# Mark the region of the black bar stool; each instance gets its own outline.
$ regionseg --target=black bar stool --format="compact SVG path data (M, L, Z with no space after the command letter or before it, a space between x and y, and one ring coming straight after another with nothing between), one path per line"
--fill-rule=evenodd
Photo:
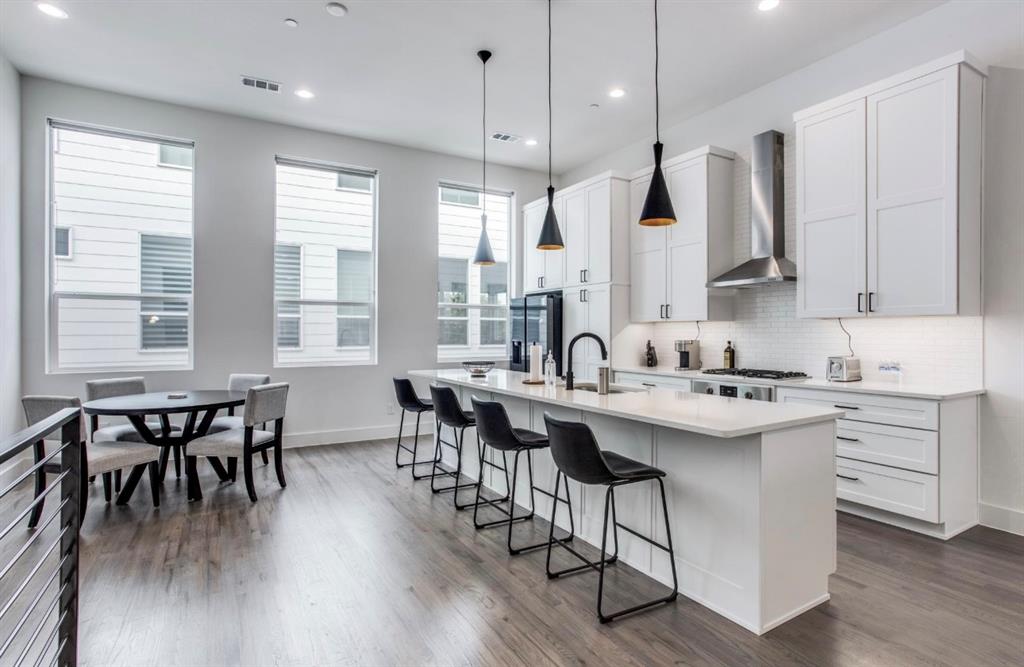
M659 469L612 452L601 450L587 424L557 420L545 412L545 419L552 455L559 472L554 493L557 497L560 478L570 478L582 484L606 486L601 551L601 560L593 563L562 541L554 538L553 531L554 521L548 544L546 571L550 579L590 568L599 572L597 615L602 624L621 616L675 600L678 593L678 585L663 478L666 473ZM668 553L672 570L673 582L671 594L606 615L602 609L605 566L617 561L618 543L617 528L622 528L631 534ZM618 522L615 513L614 491L617 487L644 481L657 481L660 489L665 523L667 545L663 545ZM582 561L583 565L553 572L550 565L551 547L557 543ZM606 559L609 505L611 509L616 554Z
M513 547L512 541L513 523L531 520L535 514L535 491L551 497L557 505L559 497L534 485L531 451L549 447L548 437L543 434L512 426L504 406L498 402L479 400L473 396L472 402L477 423L478 436L481 441L481 477L484 464L505 473L507 493L504 497L491 500L482 499L480 494L482 483L478 485L473 517L475 528L480 529L498 526L508 526L507 544L509 553L513 555L549 546L547 541L521 547ZM515 516L515 501L520 455L526 452L529 479L530 501L529 513L521 516ZM478 521L478 513L481 505L488 506L504 514L505 518L482 523ZM501 452L502 467L487 460L486 454L487 446ZM566 541L571 541L574 536L571 504L568 500L571 529ZM512 477L509 481L507 452L513 452ZM499 505L508 501L507 510Z
M428 399L422 399L417 396L410 380L405 378L393 378L397 402L402 409L398 439L396 443L395 460L396 468L412 467L412 476L415 481L430 476L426 474L417 475L415 466L437 463L437 458L422 460L416 460L421 414L433 411L433 403ZM416 421L414 439L411 449L401 441L404 425L404 417L407 411L416 414ZM406 463L399 463L399 457L401 449L411 453L412 459Z
M467 428L476 426L476 421L473 413L462 409L457 397L451 388L430 384L430 391L436 419L437 420L435 458L431 471L431 489L433 493L452 492L454 506L458 511L470 507L472 503L458 503L458 492L462 489L476 487L480 482L460 483L461 476L464 433ZM456 449L457 462L455 471L448 471L441 467L441 445ZM441 426L447 426L452 429L455 441L450 443L441 437ZM444 487L436 487L437 476L446 476L454 478L454 484ZM477 450L479 455L479 436L478 436Z

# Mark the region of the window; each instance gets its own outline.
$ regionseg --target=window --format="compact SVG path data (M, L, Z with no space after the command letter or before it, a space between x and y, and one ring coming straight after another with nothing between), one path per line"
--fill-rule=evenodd
M507 324L510 221L512 206L511 195L490 192L485 195L479 190L441 185L439 189L438 312L438 356L439 360L464 359L469 356L485 358L505 358L507 343ZM472 262L481 229L482 202L486 204L488 234L496 260L492 266L476 266Z
M444 203L474 207L479 209L480 203L480 194L478 191L459 188L447 187L440 187L440 201Z
M279 300L277 323L277 347L282 348L299 348L301 343L301 313L298 301L301 297L301 275L302 249L300 245L286 244L275 244L275 298Z
M48 220L54 244L49 274L49 290L47 366L49 372L103 370L191 369L192 365L193 311L193 197L192 144L170 140L50 121L50 172L52 199ZM159 165L166 160L187 168L165 169Z
M185 147L177 145L162 144L159 146L158 165L166 167L172 167L186 169L192 169L193 163L193 149L190 147Z
M275 362L278 366L301 365L339 365L376 363L376 172L278 157L276 171L276 236L275 269L276 333Z
M54 256L63 259L69 259L72 257L71 244L71 227L56 227L54 231Z

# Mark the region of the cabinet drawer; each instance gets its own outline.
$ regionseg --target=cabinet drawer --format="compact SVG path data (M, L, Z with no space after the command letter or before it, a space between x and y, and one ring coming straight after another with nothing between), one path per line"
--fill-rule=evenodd
M691 391L691 381L688 379L654 375L649 375L640 373L616 372L615 379L616 383L682 390L687 392Z
M932 475L838 457L836 458L837 498L934 523L939 523L938 477Z
M837 422L836 454L841 457L880 464L932 474L938 474L938 432L863 422L840 418Z
M777 387L777 401L809 404L832 408L846 409L846 419L881 424L931 430L938 430L938 403L933 401L899 397L826 390L815 390L786 387Z

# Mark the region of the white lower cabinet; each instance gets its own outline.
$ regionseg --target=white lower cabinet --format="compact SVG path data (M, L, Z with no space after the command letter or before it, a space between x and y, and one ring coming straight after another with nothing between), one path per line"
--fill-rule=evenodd
M943 539L948 539L978 523L978 458L977 421L978 399L974 396L938 401L854 392L778 387L775 394L777 402L816 405L846 409L846 416L836 422L836 493L840 510L888 523Z
M692 387L690 379L671 377L653 374L636 373L616 371L615 376L615 382L621 384L640 386L651 388L664 388L687 392L691 392Z

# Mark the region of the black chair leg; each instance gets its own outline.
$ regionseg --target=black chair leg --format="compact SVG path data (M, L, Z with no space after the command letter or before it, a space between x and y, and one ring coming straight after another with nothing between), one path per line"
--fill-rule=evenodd
M400 426L398 438L396 442L395 459L396 468L412 467L412 476L414 480L424 479L430 476L429 474L416 474L416 466L436 463L439 458L435 455L433 459L418 460L418 444L420 425L422 412L416 412L416 422L414 432L414 438L411 448L401 441L404 427L404 416L407 411L403 409L400 420ZM411 454L411 461L404 463L400 463L400 452L403 450Z
M283 488L287 487L284 473L282 451L283 453L283 448L282 443L279 442L275 444L274 450L275 468L279 484ZM266 449L262 452L266 455Z
M400 416L400 425L396 443L395 456L395 462L396 468L401 468L404 466L399 463L399 457L400 451L404 448L402 442L402 435L404 427L404 418L406 411L403 407Z
M196 456L188 456L186 452L185 462L187 483L187 496L190 501L197 501L202 499L203 495L198 481Z
M154 508L158 508L160 504L159 489L160 491L159 470L159 463L155 461L148 464L149 481L152 499Z
M570 545L574 536L574 522L571 504L571 495L569 491L568 478L560 471L556 475L555 497L550 528L546 561L546 573L548 578L552 579L580 572L589 569L599 572L599 563L590 561ZM557 514L558 498L561 479L566 478L566 503L568 507L570 522L570 535L566 538L555 538L554 533L555 521ZM557 571L551 570L551 558L552 548L556 545L560 546L584 564ZM617 563L617 545L616 553L609 558L605 558L603 549L601 555L602 559L600 565Z
M166 471L171 450L170 446L164 446L161 450L159 461L159 474L161 483L165 479Z
M237 473L237 458L233 457L229 457L227 460L227 473L229 478L231 482L235 482Z
M148 464L141 464L133 466L129 473L121 490L118 494L116 501L116 505L126 505L130 500L138 484L145 472Z
M30 514L28 524L28 528L32 529L36 527L43 513L45 498L43 495L46 488L46 474L43 466L39 466L34 473L34 498L38 499ZM34 444L34 462L37 464L45 458L45 447L42 440Z
M455 444L447 443L441 439L440 423L437 429L435 460L432 464L431 473L431 489L433 493L453 492L453 502L457 510L462 510L474 506L472 502L460 504L458 500L458 492L463 489L476 487L478 483L461 483L462 455L465 428L458 430L452 428L456 440ZM456 449L457 463L455 471L447 471L440 466L441 460L441 447L442 443ZM455 478L454 484L443 487L436 487L437 475Z
M181 447L177 445L173 445L173 451L175 472L176 478L180 479L181 475Z
M246 450L243 454L243 469L245 484L249 498L251 502L257 502L258 499L256 494L253 475L252 452Z
M114 479L114 492L120 492L122 487L122 479L121 470L119 469L114 471L113 475Z
M262 461L264 465L269 465L269 458L267 450L263 450L262 449L261 454Z
M111 501L112 481L112 475L109 471L102 474L103 489L105 501L108 503Z

